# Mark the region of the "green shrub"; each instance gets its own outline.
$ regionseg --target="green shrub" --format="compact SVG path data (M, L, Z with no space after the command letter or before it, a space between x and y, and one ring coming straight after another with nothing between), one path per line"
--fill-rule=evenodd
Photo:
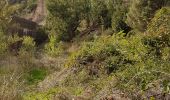
M0 29L2 32L6 32L8 28L10 25L11 19L11 15L15 14L19 7L19 5L15 4L17 5L10 5L8 2L8 1L1 0L0 3Z
M100 1L92 0L91 1L87 0L81 0L71 1L67 0L63 1L53 0L51 0L47 2L47 7L49 12L49 16L47 17L48 21L47 22L47 27L49 30L54 32L53 34L57 35L57 38L61 39L59 40L69 41L74 38L74 37L80 33L77 28L80 26L82 20L85 20L87 23L87 27L93 26L98 27L102 24L103 28L107 28L111 27L111 23L113 11L112 7L113 7L117 4L111 1L113 0Z
M70 59L69 57L68 65L71 66L77 63L85 61L85 63L87 59L96 59L96 60L98 59L99 60L106 57L108 55L110 55L110 53L115 51L114 45L112 45L112 43L111 36L102 36L104 37L100 37L96 39L92 42L89 42L83 43L81 49L71 55Z
M128 90L130 95L130 91L133 95L140 95L142 94L137 94L137 90L138 92L142 92L144 93L144 97L141 98L145 98L145 93L145 92L150 90L152 87L153 89L162 85L162 88L159 89L164 93L169 93L169 81L166 80L170 77L168 73L170 72L169 67L168 69L169 63L169 43L170 43L169 34L170 30L169 26L169 8L167 7L168 8L163 8L157 12L149 25L146 33L147 34L142 37L140 34L140 38L136 40L140 40L139 42L135 42L135 45L139 45L135 48L139 51L135 52L140 55L136 58L134 53L130 56L136 59L132 59L136 61L137 61L138 57L142 57L142 59L132 65L127 65L129 66L125 69L121 71L116 73L119 77L119 86L124 90ZM131 53L128 53L133 51L132 50L126 47L122 47L130 50L127 54L126 57ZM144 50L140 49L142 48L146 48ZM133 47L132 43L130 47ZM157 91L157 90L158 89L154 90Z
M65 33L67 23L66 22L62 22L64 21L62 20L57 17L55 17L51 14L50 13L47 17L48 22L47 20L46 25L48 31L50 31L48 32L52 34L50 35L56 35L56 39L57 41L65 39L68 39L69 38L66 32Z
M1 36L0 43L0 55L2 54L6 54L4 53L8 51L8 49L9 43L7 35L6 36L9 27L11 23L10 24L11 20L11 15L12 15L18 11L19 5L16 4L12 5L9 4L8 1L0 1L0 38Z
M125 23L126 17L126 15L128 11L128 5L127 4L122 1L124 0L115 0L113 5L111 6L113 6L112 9L113 9L112 14L112 28L115 33L117 33L121 31L125 31L123 32L127 33L132 29Z
M128 37L124 37L124 33L120 32L112 36L104 36L98 37L93 41L89 42L85 42L80 49L71 55L66 64L67 67L77 67L83 68L88 67L87 69L96 65L99 70L99 73L103 73L101 71L107 72L108 75L113 74L117 77L118 81L118 87L124 90L128 90L130 95L130 93L132 93L136 96L135 92L138 91L144 91L144 92L148 89L150 89L150 84L155 84L154 82L158 80L161 80L160 84L164 84L162 82L166 81L169 77L168 60L163 60L155 58L153 55L148 55L149 50L147 44L143 43L143 39L147 37L146 36L141 34L137 34L133 36ZM168 47L164 49L166 53L170 51ZM164 59L168 57L169 53L168 54L164 54ZM167 86L168 82L167 82L164 88L165 88L167 92Z
M28 57L26 56L30 57L33 57L35 52L35 43L33 38L25 36L24 38L23 36L23 40L22 45L19 51L19 55L25 57L23 56Z
M151 21L151 22L148 26L147 32L148 34L149 35L153 37L163 37L164 35L168 38L167 34L168 36L170 33L170 21L169 23L170 15L169 17L170 11L170 7L163 7L163 8L157 11L154 17Z
M49 44L48 42L45 46L45 52L50 55L53 56L57 56L63 53L64 49L63 51L63 44L61 41L60 44L57 40L56 36L52 35L49 37Z
M30 73L29 71L27 76L26 80L27 78L27 83L29 84L33 84L37 83L45 78L47 74L47 71L45 69L41 69L35 68L31 70L30 69Z
M168 49L170 46L170 20L169 22L170 16L169 17L170 12L170 8L168 7L164 7L166 8L163 8L159 10L158 10L153 19L152 19L150 24L148 25L147 36L144 40L146 45L147 45L149 50L150 50L150 54L154 55L158 57L160 57L164 55L169 55L168 50Z
M47 21L48 28L52 28L51 29L56 32L52 34L54 34L58 35L59 34L60 39L65 41L69 41L70 40L75 36L78 25L79 27L81 16L85 15L84 14L85 10L87 10L86 0L84 1L76 0L78 1L71 1L67 0L63 1L53 0L49 0L47 3L47 8L50 14L51 15L47 18L51 19ZM57 21L54 21L55 20Z
M107 65L104 65L108 71L110 68L108 67L115 67L115 69L117 69L116 66L119 66L118 69L121 66L118 65L125 66L125 64L133 64L133 62L140 62L143 58L141 57L145 54L142 52L145 52L146 51L141 42L139 38L140 37L135 37L127 38L122 35L125 34L121 32L116 35L110 36L102 36L96 39L92 42L87 42L82 45L81 49L72 54L67 63L66 62L66 66L75 66L80 65L80 67L82 63L91 63L96 62L96 61L101 63L103 62ZM140 52L143 54L141 54L137 53ZM117 59L114 59L115 58ZM89 61L90 60L92 61Z

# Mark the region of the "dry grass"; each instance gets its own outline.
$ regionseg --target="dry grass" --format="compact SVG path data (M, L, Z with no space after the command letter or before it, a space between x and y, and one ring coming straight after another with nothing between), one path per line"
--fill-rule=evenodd
M1 59L0 66L0 100L20 100L22 92L23 92L23 87L22 89L24 82L25 81L20 80L22 76L23 75L21 70L22 70L19 65L18 66L17 59L14 57L10 57L12 56L5 58L2 60Z

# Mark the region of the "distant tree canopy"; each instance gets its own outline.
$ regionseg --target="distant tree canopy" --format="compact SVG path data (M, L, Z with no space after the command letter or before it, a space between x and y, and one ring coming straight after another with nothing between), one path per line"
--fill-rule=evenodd
M105 28L111 27L112 13L113 13L112 9L113 5L112 6L113 1L111 0L102 0L98 1L94 0L56 0L48 0L47 2L47 6L49 13L48 20L47 24L48 28L54 30L52 31L58 34L59 35L60 33L60 39L65 40L69 40L74 37L77 33L77 28L82 20L86 20L86 21L88 25L86 26L94 25L92 24L104 25Z
M96 25L100 26L100 25L104 26L105 29L113 27L112 28L112 30L116 33L120 31L124 30L125 33L127 33L132 29L137 30L143 32L147 29L147 26L151 20L154 16L155 12L165 6L170 4L169 0L129 0L131 1L123 0L48 0L47 3L47 8L49 12L46 25L52 34L56 34L59 40L64 40L68 41L72 39L75 36L80 33L80 31L76 29L78 28L82 20L86 20L87 28L91 26Z
M129 11L127 15L127 21L128 25L129 25L133 28L139 30L137 31L142 31L142 32L146 30L148 24L153 17L156 11L162 7L166 5L169 5L169 0L132 0L131 3Z
M74 0L76 1L72 0L73 1L67 0L48 0L47 5L48 11L49 9L50 14L49 19L52 20L48 22L50 23L47 23L48 26L52 28L53 26L54 28L52 29L57 30L58 35L59 34L62 34L62 38L64 40L69 40L69 38L72 38L75 34L76 29L78 26L80 22L80 20L84 13L88 10L88 6L84 5L86 4L87 0ZM52 21L57 20L54 22ZM63 34L66 34L67 35L63 35ZM56 24L55 25L55 26L52 25ZM56 29L54 29L55 27Z

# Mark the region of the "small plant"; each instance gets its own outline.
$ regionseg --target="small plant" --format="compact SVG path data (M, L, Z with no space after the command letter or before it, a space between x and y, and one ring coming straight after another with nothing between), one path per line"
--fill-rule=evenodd
M57 56L61 54L62 54L63 50L63 46L62 42L58 43L57 40L56 36L52 35L51 34L50 39L49 44L48 42L45 46L45 52L50 55L53 56Z
M34 84L42 80L46 77L47 73L48 72L44 69L35 68L33 69L29 72L28 71L27 80L28 84Z
M21 50L29 52L33 52L35 49L35 43L33 38L26 36L24 38L23 36L23 41Z

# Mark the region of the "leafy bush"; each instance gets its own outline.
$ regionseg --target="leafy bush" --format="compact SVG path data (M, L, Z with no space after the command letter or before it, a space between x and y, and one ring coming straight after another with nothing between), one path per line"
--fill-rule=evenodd
M8 2L8 1L1 0L0 3L0 30L4 32L6 32L8 27L9 27L11 19L11 15L15 14L19 7L19 5L10 5Z
M169 36L170 32L169 13L169 7L165 7L157 11L157 12L149 24L146 33L143 38L140 39L142 44L141 47L145 47L146 51L144 53L143 50L137 53L142 54L142 58L140 62L130 66L124 70L118 73L117 73L120 78L120 82L123 87L121 88L124 89L128 89L133 95L134 96L141 95L142 98L146 98L147 92L151 91L155 91L159 90L155 87L159 87L160 92L159 96L162 93L169 93L169 81L167 81L170 77L168 73L170 72L169 67L168 69L169 63L169 54L170 54L169 50L169 45L170 41ZM144 93L144 95L143 96L140 94ZM136 48L139 49L140 47ZM154 95L154 92L153 94L150 95ZM138 45L140 44L135 44Z
M156 84L153 82L160 80L161 80L160 84L162 84L168 79L169 75L168 76L169 71L168 66L168 60L161 60L156 58L152 55L148 55L149 50L147 46L143 43L143 39L147 37L146 36L139 34L141 35L136 35L129 37L124 37L124 33L121 32L117 34L112 36L102 36L95 39L94 41L90 42L85 42L79 50L77 51L71 56L66 64L66 66L79 67L84 68L84 65L88 67L87 70L89 67L93 68L93 66L97 66L101 74L101 72L103 68L105 73L106 71L108 75L113 74L117 76L118 80L118 87L124 90L128 90L130 95L130 93L133 93L135 96L137 91L142 91L146 92L147 89L150 89L150 84ZM168 82L162 87L167 91L169 82ZM166 48L165 51L168 52L169 48ZM166 57L169 55L165 55Z
M113 6L112 9L113 10L112 13L112 29L113 29L115 33L117 33L123 30L126 34L127 33L132 29L125 23L126 17L126 15L128 11L128 4L124 2L122 1L124 0L115 0L112 6Z
M35 51L35 43L33 38L25 36L24 38L23 36L23 40L21 48L20 47L19 55L24 56L24 55L27 56L33 56Z
M147 33L147 37L145 39L145 44L148 45L149 50L150 48L150 53L158 57L158 56L160 57L164 55L169 55L168 50L168 49L170 46L170 22L169 24L170 15L169 17L170 12L170 8L168 7L164 8L163 8L158 11L157 12L154 17L151 21L151 22L148 27ZM166 51L167 49L167 52L164 52L164 50Z
M63 50L63 46L62 42L58 43L56 36L52 35L49 37L50 42L49 40L49 44L48 42L45 46L45 52L50 55L53 56L57 56L61 54L62 54Z
M65 39L70 38L68 37L66 32L64 32L66 29L66 23L64 22L60 19L55 17L51 14L50 13L47 17L47 21L48 20L46 24L47 30L49 30L49 33L51 33L51 35L56 35L57 40L61 40L67 38ZM57 21L58 23L59 24L56 23Z
M110 53L112 50L112 48L114 53L114 49L115 50L113 45L110 43L112 43L111 38L110 36L102 36L104 37L100 37L96 39L92 42L90 42L84 43L80 50L74 53L73 53L68 62L68 65L71 66L77 63L85 61L86 64L86 60L91 59L101 59L105 57L110 54Z
M125 34L121 32L117 34L119 35L107 36L103 36L96 39L92 42L90 42L84 43L80 50L75 52L69 59L67 64L65 65L72 66L76 66L83 63L92 63L97 61L98 62L103 63L101 62L106 62L106 68L109 67L115 67L119 64L124 64L121 66L125 66L123 65L128 63L131 64L132 64L133 61L139 61L142 59L138 53L137 51L139 50L139 52L141 51L145 51L145 47L144 49L141 43L140 45L140 39L136 37L135 38L131 37L132 38L127 38L122 35ZM112 66L113 62L116 66ZM117 59L113 59L114 56ZM110 63L110 66L107 65ZM135 49L138 48L138 50ZM109 62L110 60L111 62L111 63ZM120 35L122 36L119 36Z
M155 37L163 37L165 35L169 35L170 33L170 22L169 24L170 15L169 17L170 11L170 7L163 7L163 8L157 11L154 17L151 21L151 22L148 26L148 28L147 33L152 36Z
M127 15L127 21L128 25L132 27L134 29L142 32L146 31L147 27L148 24L153 17L156 11L167 4L168 4L169 1L167 0L139 0L141 1L136 0L132 0L129 10L129 11Z
M60 39L65 40L67 41L71 39L75 36L75 33L78 26L79 26L80 20L82 15L84 14L85 10L88 9L86 8L86 0L85 1L77 0L76 1L69 1L69 0L65 0L66 1L50 0L47 2L47 7L50 13L49 19L53 19L48 21L47 24L49 28L52 28L53 29L53 31L57 32L57 34L61 34ZM55 23L53 24L54 26L51 26L52 23ZM53 21L53 20L57 20L57 24L56 21ZM55 28L54 26L56 26ZM58 33L59 30L59 33ZM53 21L53 22L52 21ZM51 22L52 22L52 23ZM57 29L57 30L56 30Z
M33 84L37 83L42 80L44 79L47 74L46 70L44 69L40 69L36 68L35 70L35 68L33 69L29 72L27 76L27 80L28 84Z
M8 37L6 36L8 27L9 27L11 20L11 15L12 15L18 10L19 6L17 5L11 5L7 2L9 1L5 1L1 0L0 3L0 38L1 36L0 41L0 57L3 53L3 56L8 50L8 45L9 47L8 41Z
M63 40L68 41L75 37L75 36L79 34L78 30L77 29L83 19L84 20L87 22L87 27L93 26L96 25L98 26L103 25L105 29L111 27L112 12L113 12L111 8L115 5L109 5L108 2L112 4L112 0L101 1L91 0L92 1L86 0L81 0L71 1L67 0L63 1L55 0L51 0L47 2L47 7L50 13L47 19L48 19L47 24L47 28L53 32L55 32L52 34L56 34L60 40Z

